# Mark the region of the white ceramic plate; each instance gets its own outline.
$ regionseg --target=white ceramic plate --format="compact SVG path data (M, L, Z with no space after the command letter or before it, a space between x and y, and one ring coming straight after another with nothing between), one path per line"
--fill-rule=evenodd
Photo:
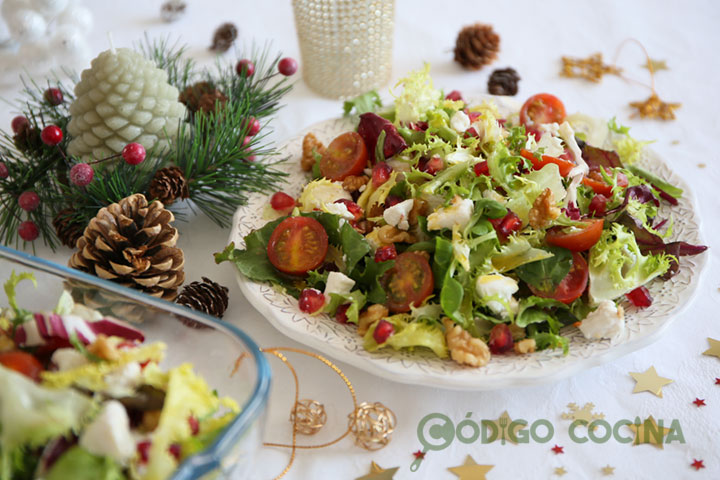
M571 327L562 333L570 338L570 353L564 357L560 351L545 351L527 355L510 354L493 356L489 364L481 368L463 367L448 359L438 359L430 351L400 352L387 348L374 353L366 352L354 326L340 324L328 315L309 316L300 311L294 298L278 292L267 284L256 283L237 273L239 286L252 305L279 330L291 338L334 358L384 378L397 382L462 390L492 390L555 381L572 375L582 370L607 362L648 345L658 339L671 322L690 301L707 259L706 253L696 256L681 258L681 270L670 282L652 281L649 290L654 300L651 307L640 310L623 301L626 314L626 328L623 337L614 341L587 341L577 329ZM674 219L674 238L694 244L701 244L700 223L689 187L653 151L647 151L639 164L682 188L685 193L679 205L671 208L664 206L661 215L665 218L670 210ZM353 121L346 119L335 119L316 124L290 140L280 149L283 156L290 158L285 168L290 175L284 191L296 197L307 180L307 175L300 169L303 135L310 130L326 145L339 134L354 128ZM252 195L247 205L238 209L235 215L230 240L242 247L245 235L267 223L262 217L263 210L269 199L267 195ZM502 110L518 108L515 104L503 98L497 98Z

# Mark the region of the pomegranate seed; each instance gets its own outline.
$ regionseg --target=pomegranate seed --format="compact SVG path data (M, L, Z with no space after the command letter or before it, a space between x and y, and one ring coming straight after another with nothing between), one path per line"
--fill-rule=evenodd
M145 464L149 459L149 452L152 442L148 440L138 442L136 447L140 458L140 463Z
M488 165L487 161L483 161L474 165L474 172L477 176L486 175L484 176L489 176L490 174Z
M606 211L606 207L608 199L604 195L600 194L596 194L592 199L589 205L589 212L592 216L597 217L602 217Z
M347 324L348 322L347 311L349 309L350 305L351 304L345 304L339 306L336 311L335 318L337 322L343 324Z
M41 139L45 144L49 146L53 146L58 145L62 141L63 137L63 132L58 126L54 125L47 125L41 132Z
M246 59L242 59L236 63L236 71L237 75L245 77L249 77L253 75L255 70L255 66L250 60Z
M9 175L9 171L6 164L4 162L0 162L0 179L6 179Z
M40 203L40 199L37 193L30 191L26 191L21 194L18 198L18 203L20 207L24 210L28 212L36 210Z
M14 134L18 134L21 131L30 126L30 122L26 117L22 116L17 116L12 119L11 123L11 127Z
M502 354L512 349L514 344L511 332L507 324L502 323L500 324L496 324L491 330L488 343L488 346L492 354Z
M373 333L373 337L378 344L382 344L386 342L391 335L394 334L395 329L393 324L385 320L380 320L375 329Z
M401 202L403 200L399 197L394 195L388 195L385 200L384 204L386 208L389 208Z
M345 205L350 213L353 214L355 222L359 220L363 217L364 213L362 208L358 204L353 201L345 199L338 199L333 203L340 203Z
M39 234L39 230L36 224L32 221L28 220L21 223L18 228L18 233L21 238L25 241L31 242L38 238Z
M126 163L130 165L137 165L141 163L145 160L146 154L146 150L141 144L134 142L128 144L123 148L122 152L122 156Z
M418 166L420 171L431 174L432 175L436 175L439 171L443 169L444 163L441 157L437 156L434 156L428 160L421 160Z
M518 216L512 211L508 210L508 213L504 217L496 219L488 219L495 229L501 242L506 241L509 236L513 233L521 229L522 223Z
M44 98L50 105L55 106L59 105L63 103L64 99L63 95L60 89L56 88L48 88L44 93Z
M645 308L651 306L652 302L652 298L649 293L648 289L644 286L641 286L625 294L626 298L635 306L639 308Z
M580 220L581 216L580 210L579 209L575 203L571 203L573 204L568 204L568 206L563 208L562 211L572 220Z
M179 461L181 457L181 447L178 443L174 443L169 446L168 451L177 461Z
M290 76L297 72L298 64L296 60L289 57L287 57L280 60L278 64L278 70L282 75L286 76Z
M301 311L312 314L322 309L325 303L325 297L323 293L316 289L310 288L302 290L298 303L299 307Z
M248 130L247 135L251 137L256 135L260 131L261 127L260 121L253 117L251 117L248 124Z
M465 113L467 114L469 118L471 123L472 123L481 116L481 112L473 111L469 111L466 109L465 108Z
M447 94L445 98L445 99L455 101L463 101L463 99L460 91L456 90L453 90Z
M199 433L200 428L198 420L193 416L188 417L188 423L189 423L192 435L195 436Z
M479 135L477 131L474 127L469 127L463 134L463 138L466 138L479 137Z
M391 245L381 246L376 250L374 259L376 263L382 262L394 259L397 257L397 252L394 244L389 244Z
M272 195L270 202L271 207L275 210L279 212L287 212L292 209L295 205L295 201L292 197L287 194L283 192L277 192Z
M379 162L373 167L372 174L372 185L376 189L387 181L391 175L392 169L387 163L383 162Z
M428 128L428 122L424 121L421 121L417 122L413 122L409 123L408 127L413 130L418 131L426 131Z

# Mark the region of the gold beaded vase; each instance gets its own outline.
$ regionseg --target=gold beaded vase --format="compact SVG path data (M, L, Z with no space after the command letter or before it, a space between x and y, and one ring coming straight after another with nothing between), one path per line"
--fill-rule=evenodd
M301 54L303 77L310 88L324 96L343 99L350 98L387 84L391 77L395 0L292 0Z

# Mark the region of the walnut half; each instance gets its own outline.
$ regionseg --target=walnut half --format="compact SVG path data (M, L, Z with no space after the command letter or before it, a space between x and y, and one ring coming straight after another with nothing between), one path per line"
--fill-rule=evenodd
M443 323L446 330L446 339L452 359L459 364L475 367L480 367L486 365L491 358L491 354L487 345L481 339L472 337L469 332L457 325L448 318L444 316Z
M311 171L316 162L315 157L315 153L323 155L326 149L322 142L317 139L313 133L309 133L304 136L302 147L301 167L305 171Z
M532 207L529 212L529 223L533 228L540 229L548 225L550 221L555 220L561 214L561 210L555 204L555 200L553 192L547 187L535 200Z
M351 175L347 177L342 181L343 188L348 192L352 193L358 190L368 183L369 177L365 175L357 176Z
M383 305L377 304L373 304L360 314L358 320L358 328L357 330L359 335L364 336L370 326L377 321L381 320L389 315L389 310Z
M394 226L390 225L384 225L378 229L377 234L378 241L384 245L388 245L394 243L414 243L416 240L413 234L400 230Z

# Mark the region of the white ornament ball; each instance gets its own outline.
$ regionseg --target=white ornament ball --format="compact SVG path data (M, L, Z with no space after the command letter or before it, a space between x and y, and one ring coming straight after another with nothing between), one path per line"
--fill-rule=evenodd
M21 42L25 42L34 40L40 38L46 34L47 28L47 23L41 14L28 10L19 10L12 15L6 20L10 31L14 39Z
M92 28L94 23L93 16L89 9L88 9L75 3L68 6L59 16L57 20L58 25L71 25L76 27L82 31L88 33Z
M53 18L62 12L68 6L69 0L32 0L32 4L35 10L42 15L48 20Z
M77 28L70 25L63 25L58 28L53 36L52 41L53 44L60 48L62 52L74 55L82 53L87 49L87 44L84 34Z
M0 2L0 13L6 20L9 19L15 15L15 13L21 10L33 10L29 0L3 0L3 2Z

